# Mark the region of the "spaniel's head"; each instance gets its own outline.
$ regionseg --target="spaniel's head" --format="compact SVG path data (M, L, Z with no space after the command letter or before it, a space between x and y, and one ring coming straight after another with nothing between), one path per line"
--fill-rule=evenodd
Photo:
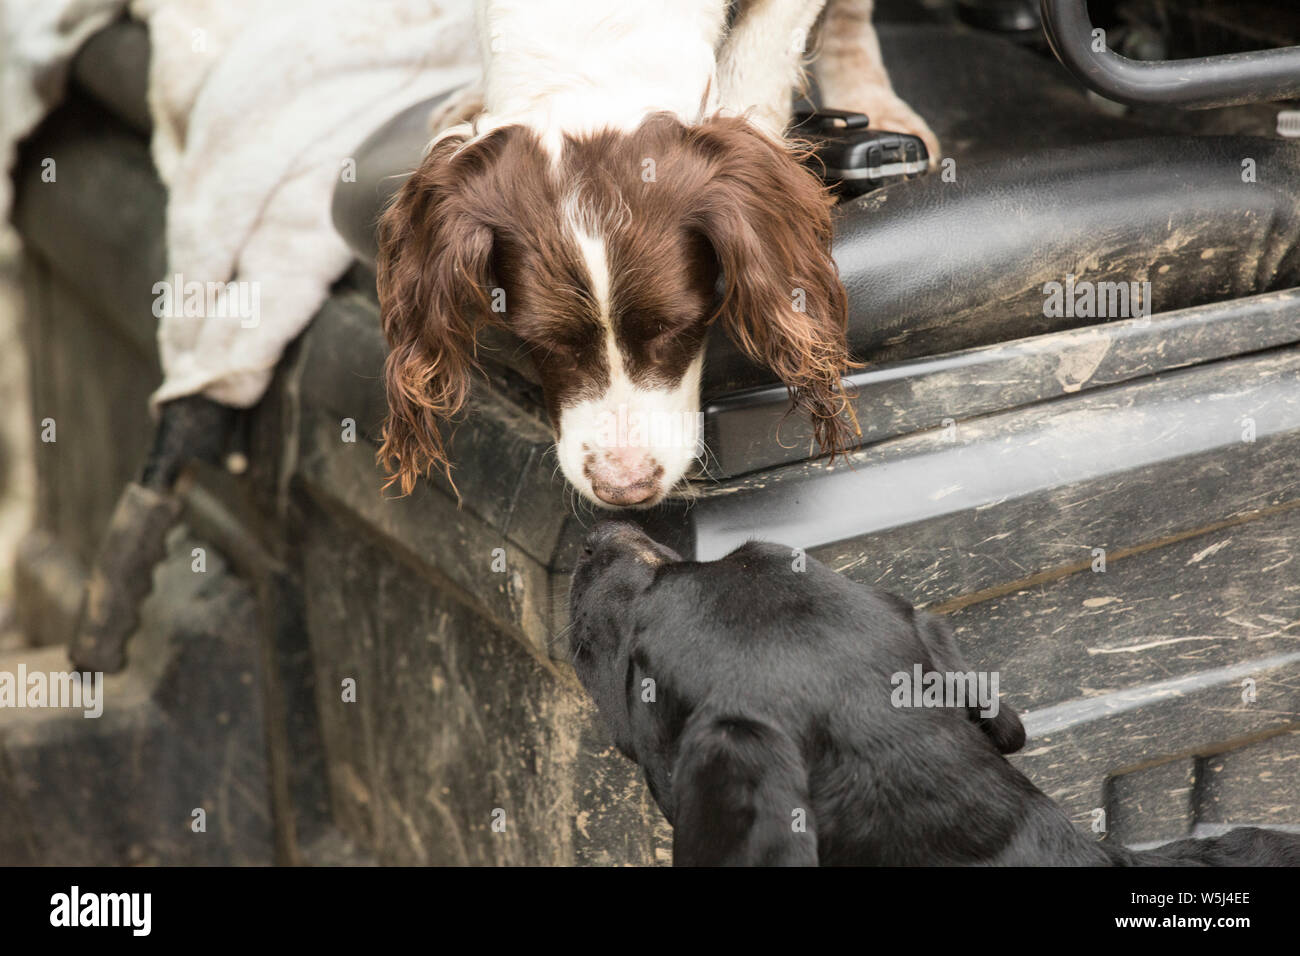
M838 451L848 438L839 383L846 368L846 298L830 253L829 199L821 186L788 149L740 118L719 118L689 126L666 114L653 114L630 132L611 131L545 142L526 125L501 125L487 132L455 131L437 140L381 220L378 283L384 328L392 349L385 369L390 412L380 456L405 493L429 467L448 465L442 428L465 404L475 363L475 334L481 323L505 325L529 348L539 374L564 476L587 498L610 507L649 506L661 500L687 473L701 448L699 387L707 328L719 318L745 354L769 367L790 388L793 400L812 417L822 448Z

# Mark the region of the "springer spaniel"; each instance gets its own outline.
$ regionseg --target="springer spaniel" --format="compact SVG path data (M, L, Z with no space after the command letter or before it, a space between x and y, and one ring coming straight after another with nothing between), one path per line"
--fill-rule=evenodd
M1090 838L1003 756L1022 747L1026 736L1019 717L992 693L922 702L902 690L910 674L970 674L943 619L916 610L900 599L849 580L811 558L799 572L788 548L751 541L713 563L687 562L628 523L604 521L587 539L571 583L572 644L576 671L620 751L643 767L651 793L674 829L674 864L1063 865L1300 865L1300 835L1245 827L1211 839L1185 839L1140 853Z
M686 475L700 449L699 389L707 328L718 318L747 355L770 368L790 390L793 403L812 417L817 440L833 456L852 434L840 386L848 367L846 296L830 253L829 195L783 138L810 31L821 22L821 51L813 69L827 104L868 113L876 126L921 135L937 158L938 146L928 128L891 90L870 19L872 0L712 0L478 0L483 86L455 96L439 115L447 123L381 220L378 283L383 322L391 347L385 371L390 409L380 456L405 493L433 466L448 467L443 427L465 404L474 367L476 330L485 321L505 325L530 348L539 374L563 475L586 499L609 507L645 507L657 503Z

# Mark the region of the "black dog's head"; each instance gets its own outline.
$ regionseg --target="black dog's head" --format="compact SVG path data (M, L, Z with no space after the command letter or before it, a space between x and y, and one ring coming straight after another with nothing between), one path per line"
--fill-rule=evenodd
M635 526L620 522L603 522L588 536L571 581L570 602L575 669L585 688L595 701L617 747L629 758L636 759L627 704L629 651L628 612L653 588L660 569L682 563L679 554L649 538Z
M676 864L866 862L888 863L975 862L992 859L1015 838L1017 809L1035 789L1001 757L1024 744L1019 717L1005 705L983 718L977 706L926 708L894 705L894 677L919 665L925 672L966 672L946 624L889 595L856 584L796 550L753 542L712 563L687 562L628 523L605 523L589 536L573 577L571 599L575 667L620 750L643 767L653 796L673 826Z

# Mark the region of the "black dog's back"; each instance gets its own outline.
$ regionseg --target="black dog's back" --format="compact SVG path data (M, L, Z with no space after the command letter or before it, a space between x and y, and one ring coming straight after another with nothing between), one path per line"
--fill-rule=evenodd
M1105 847L1116 866L1204 866L1221 867L1244 866L1300 866L1300 835L1255 827L1242 827L1221 835L1207 838L1187 838L1147 850L1133 851L1120 847Z
M877 589L859 584L792 549L754 541L713 562L686 561L629 525L612 525L591 534L575 572L571 599L575 669L596 701L617 746L644 767L651 793L674 827L674 857L678 863L742 865L784 863L919 865L1300 865L1300 836L1248 828L1206 840L1184 840L1141 853L1097 841L1075 827L1065 812L1004 757L1025 743L1024 727L1013 709L998 701L997 672L970 672L945 620ZM950 700L919 699L908 690L926 675L953 679Z

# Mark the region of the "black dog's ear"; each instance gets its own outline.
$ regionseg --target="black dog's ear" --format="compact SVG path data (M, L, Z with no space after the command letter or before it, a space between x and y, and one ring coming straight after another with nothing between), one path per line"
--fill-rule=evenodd
M928 650L935 669L940 672L966 673L968 669L956 645L950 625L941 617L917 610L914 614L915 630ZM1026 737L1022 722L1014 709L1000 702L997 714L989 718L981 717L978 705L967 708L969 716L991 740L1002 754L1014 753L1023 747Z
M674 866L699 866L818 865L816 834L809 801L807 774L801 754L789 736L771 725L745 718L698 715L690 720L680 739L679 754L672 774Z

